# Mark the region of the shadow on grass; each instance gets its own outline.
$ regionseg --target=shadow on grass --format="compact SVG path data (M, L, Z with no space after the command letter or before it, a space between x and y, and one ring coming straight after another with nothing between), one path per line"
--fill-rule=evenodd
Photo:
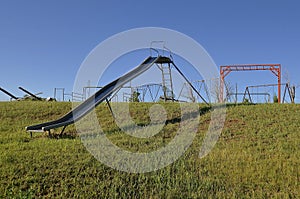
M200 116L207 114L209 112L214 109L221 108L233 107L240 106L250 106L257 105L254 103L230 103L226 104L221 104L210 106L200 107L198 111L199 112L195 111L190 113L188 113L188 117L195 117L200 114ZM165 124L171 124L180 123L182 119L181 117L177 117L175 118L171 118L173 119L166 120ZM184 115L183 116L184 118Z
M79 138L79 136L76 131L74 132L68 132L61 134L52 134L50 138L57 139L74 139Z
M243 106L251 106L256 105L258 104L252 103L248 102L250 103L228 103L227 102L226 107L230 107Z
M165 125L172 124L176 124L181 122L183 117L184 118L188 119L190 118L204 115L208 113L212 110L218 108L223 108L225 104L221 104L219 105L207 106L203 107L199 107L198 111L194 111L189 113L186 113L186 115L183 115L169 119L165 121ZM73 131L69 131L62 133L57 133L45 134L44 133L42 137L47 137L53 139L75 139L79 137L79 134L75 131L77 130L71 130ZM251 103L229 103L225 105L227 106L225 107L245 106L252 106L257 104ZM118 127L117 126L107 131L105 131L106 134L110 134L123 131ZM150 122L141 122L135 125L145 127L150 124L148 123ZM128 126L124 128L129 128L133 126ZM39 136L35 138L39 138L42 136Z
M38 135L32 136L31 140L32 139L40 139L44 138L55 139L75 139L79 137L79 136L76 131L69 131L62 133L63 134L56 132L50 132L52 133L46 132L42 133ZM29 138L28 141L29 143Z
M204 106L206 107L201 107L196 111L190 112L180 116L169 119L168 118L165 122L165 125L172 124L176 124L181 122L183 117L184 118L187 119L196 117L200 115L204 115L209 112L211 111L212 107ZM111 128L111 129L107 131L106 129L105 133L107 134L111 134L117 132L122 132L122 130L118 127L116 126L115 128ZM136 124L134 124L141 127L145 127L151 123L149 122L140 122ZM122 128L129 129L135 127L129 125ZM215 106L214 108L216 108Z

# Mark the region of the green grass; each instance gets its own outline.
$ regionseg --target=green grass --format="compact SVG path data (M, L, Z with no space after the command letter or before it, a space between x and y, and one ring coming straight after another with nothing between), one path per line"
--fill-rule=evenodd
M39 197L56 198L60 197L67 198L79 197L84 198L300 198L300 105L286 104L239 105L227 107L226 121L220 138L210 154L201 159L198 158L201 142L210 122L210 112L204 113L200 118L200 125L197 135L192 144L183 156L172 164L160 170L143 174L135 174L117 171L99 162L86 150L72 125L66 129L67 136L58 139L54 138L50 139L44 134L34 133L32 139L25 131L25 126L58 118L71 109L71 103L47 102L0 102L0 198L35 198ZM163 128L162 132L148 139L133 138L121 132L114 122L112 117L106 105L101 105L97 109L100 123L110 139L119 147L136 152L152 151L167 144L175 135L178 128L179 106L175 103L163 104L167 111L169 123ZM135 103L130 106L131 114L137 124L142 126L149 124L148 108L153 104L141 103Z

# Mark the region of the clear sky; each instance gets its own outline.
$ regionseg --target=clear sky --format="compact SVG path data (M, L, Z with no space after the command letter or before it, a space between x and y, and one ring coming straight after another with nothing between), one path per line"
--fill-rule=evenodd
M108 1L50 0L46 1L30 0L23 1L9 0L1 0L0 7L0 86L19 96L25 95L17 87L22 86L33 92L43 92L44 97L53 96L53 88L58 87L64 87L68 91L72 90L75 76L80 65L91 50L102 41L112 35L129 29L148 26L170 28L181 32L193 38L207 50L218 66L229 64L268 63L282 63L283 79L289 79L293 84L300 85L300 63L300 5L299 1L256 0L250 1L231 0L221 1L212 0L206 1L202 0L188 1L132 1ZM276 83L275 77L269 72L251 72L230 74L227 79L233 84L238 83L239 89L243 90L245 85L250 85L264 83ZM0 100L8 100L9 97L0 92ZM297 101L300 102L300 98L296 94ZM143 60L137 60L138 63Z

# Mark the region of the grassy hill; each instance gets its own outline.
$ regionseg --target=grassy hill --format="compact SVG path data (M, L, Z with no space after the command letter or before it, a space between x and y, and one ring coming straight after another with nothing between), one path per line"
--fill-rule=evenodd
M210 120L210 112L205 112L200 118L200 124L197 135L192 144L183 156L172 164L158 171L142 174L134 174L118 171L110 168L99 162L86 150L72 125L65 130L67 135L60 138L49 138L44 134L34 133L32 138L25 132L24 127L32 124L55 119L64 114L71 109L71 103L51 102L0 102L0 198L31 198L40 197L55 198L59 197L68 198L80 197L87 198L187 198L300 198L300 105L286 104L279 105L275 104L249 105L228 106L225 125L220 138L211 153L202 159L198 158L199 150ZM179 125L176 118L180 116L179 107L177 103L168 103L164 105L168 113L168 120L173 121L167 124L160 133L152 138L140 140L138 138L132 139L121 132L117 127L106 105L102 104L97 109L97 113L100 117L99 121L110 139L118 146L137 152L154 150L159 147L163 146L173 138ZM137 124L144 125L149 123L148 108L153 104L141 103L131 104L131 114Z

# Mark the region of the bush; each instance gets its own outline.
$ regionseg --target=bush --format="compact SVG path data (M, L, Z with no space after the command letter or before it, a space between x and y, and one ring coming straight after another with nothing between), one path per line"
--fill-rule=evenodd
M273 98L273 102L276 103L278 103L278 98L276 94L274 94Z
M249 104L249 99L246 98L243 100L243 104Z

